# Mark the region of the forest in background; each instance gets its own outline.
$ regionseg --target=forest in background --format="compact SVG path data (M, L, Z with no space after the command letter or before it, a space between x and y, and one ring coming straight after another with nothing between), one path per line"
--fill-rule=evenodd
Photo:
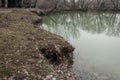
M46 9L53 8L61 10L119 10L120 8L120 0L38 0L37 3L37 7L41 9Z
M64 10L119 10L120 8L120 0L0 0L0 7L11 7L26 8L34 8L45 9L49 9Z

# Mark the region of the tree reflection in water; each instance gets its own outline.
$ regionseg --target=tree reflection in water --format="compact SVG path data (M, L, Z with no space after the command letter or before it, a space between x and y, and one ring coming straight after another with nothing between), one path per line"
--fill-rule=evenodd
M92 13L76 12L69 12L71 13L66 13L50 15L46 17L44 17L44 23L42 27L43 28L54 33L58 33L56 34L63 36L67 39L71 38L69 37L78 38L80 35L80 31L81 29L85 31L89 32L93 34L98 34L103 33L109 36L111 36L120 37L120 14L114 13Z

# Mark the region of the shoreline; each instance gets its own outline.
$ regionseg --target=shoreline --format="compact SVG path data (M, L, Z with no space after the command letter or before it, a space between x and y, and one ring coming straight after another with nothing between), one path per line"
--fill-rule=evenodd
M99 10L91 10L93 9L84 10L80 9L68 10L61 9L61 10L58 9L57 11L57 9L52 11L52 9L29 9L29 11L31 11L33 13L37 14L39 16L45 16L58 13L69 12L74 12L72 11L77 12L109 12L113 13L116 12L120 12L120 10L112 10L114 9L106 10L108 9L101 10L97 9Z
M61 37L57 35L53 34L42 29L35 25L37 23L42 22L42 18L35 14L28 11L16 9L11 12L7 13L0 13L0 39L0 52L1 50L0 57L0 79L11 80L15 79L17 80L21 80L25 79L30 80L47 80L52 79L57 80L61 79L66 80L71 80L69 79L75 80L75 76L74 75L69 69L70 65L68 64L72 64L72 58L69 56L74 53L73 52L74 48L66 41Z

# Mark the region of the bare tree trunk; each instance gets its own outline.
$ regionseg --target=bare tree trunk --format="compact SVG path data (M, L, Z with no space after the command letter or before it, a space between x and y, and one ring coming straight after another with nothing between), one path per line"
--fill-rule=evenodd
M71 4L72 4L71 8L74 9L75 9L75 0L71 0Z
M23 2L24 4L23 0L21 0L21 5L22 9L24 5Z
M54 4L53 2L54 6L53 10L54 8L54 10L57 9L58 0L54 0Z
M8 5L8 0L5 0L5 3L4 5L7 9Z
M119 6L119 0L111 0L114 6L114 9L117 9Z
M85 10L86 10L88 5L86 5L86 0L80 0L79 4L80 2L80 9Z
M31 8L32 1L30 0L29 4L29 8Z
M34 7L36 7L38 0L35 0L35 4Z

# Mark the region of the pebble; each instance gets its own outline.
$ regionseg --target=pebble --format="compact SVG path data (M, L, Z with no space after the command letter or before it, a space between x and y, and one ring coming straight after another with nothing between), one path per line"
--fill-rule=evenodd
M56 78L52 78L52 80L58 80Z

